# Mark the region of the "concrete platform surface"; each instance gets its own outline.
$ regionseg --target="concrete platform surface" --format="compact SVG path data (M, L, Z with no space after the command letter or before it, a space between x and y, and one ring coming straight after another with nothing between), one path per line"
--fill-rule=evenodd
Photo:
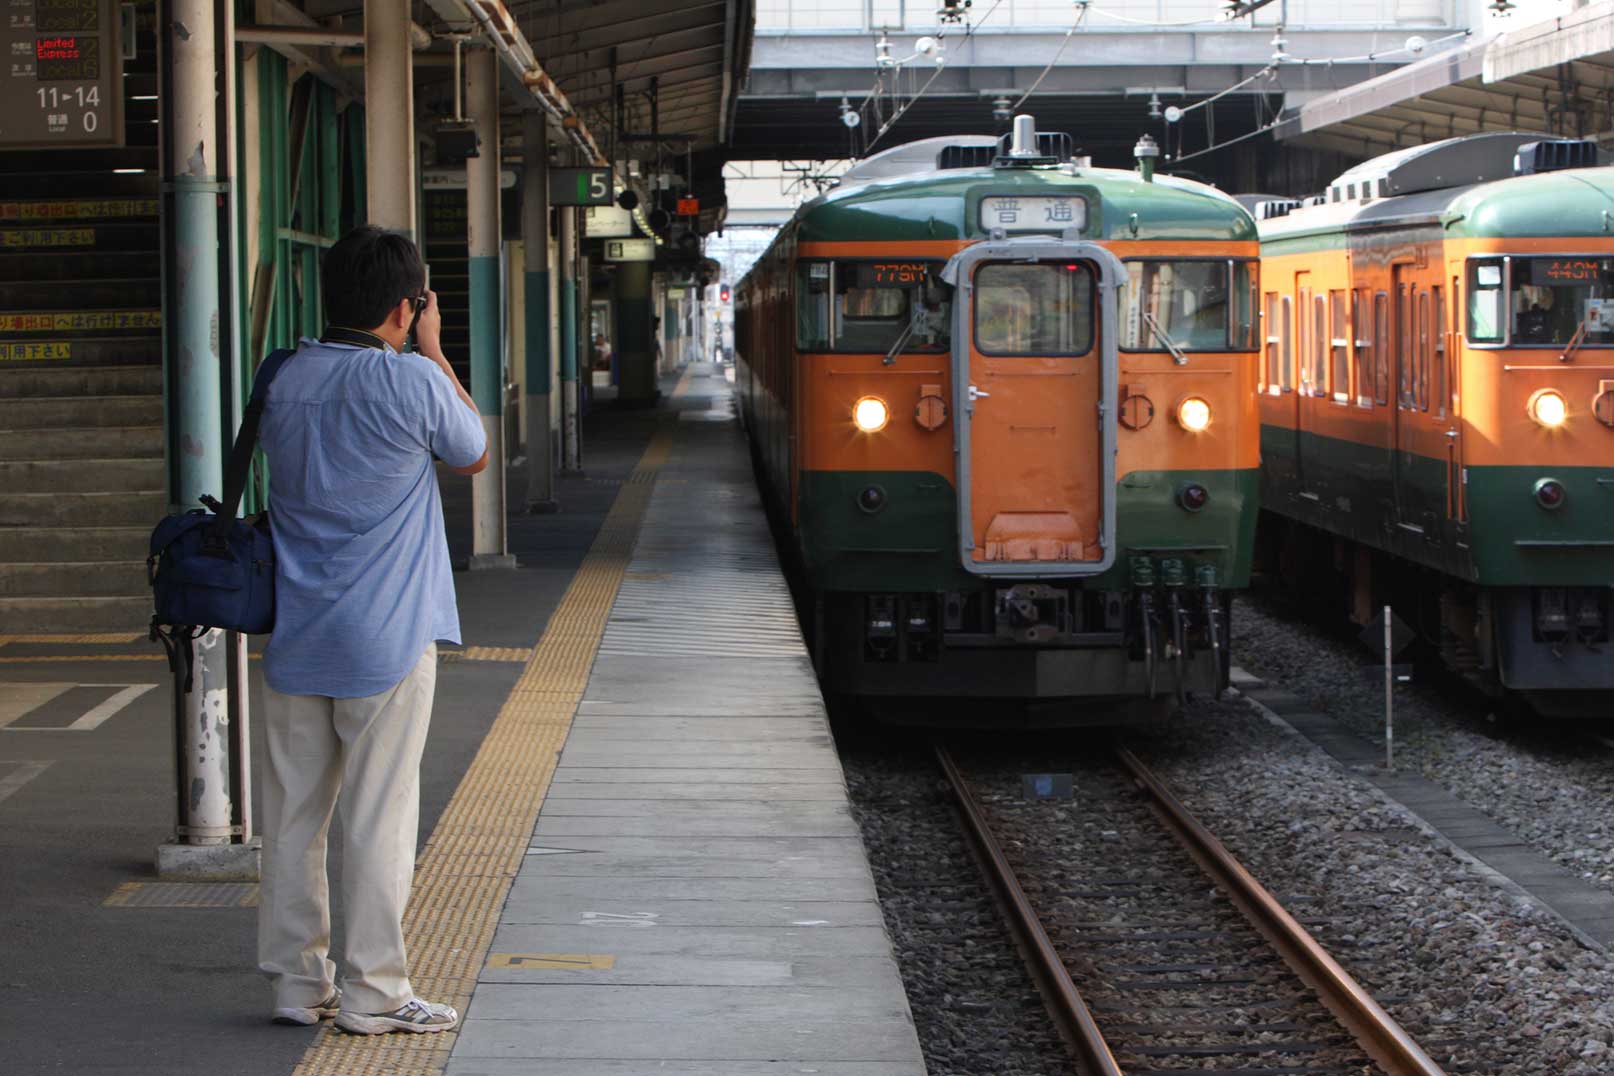
M448 1066L449 1076L696 1076L814 1073L823 1076L921 1076L924 1063L817 688L724 385L701 422L680 422L605 631L596 661ZM572 966L543 957L572 953Z

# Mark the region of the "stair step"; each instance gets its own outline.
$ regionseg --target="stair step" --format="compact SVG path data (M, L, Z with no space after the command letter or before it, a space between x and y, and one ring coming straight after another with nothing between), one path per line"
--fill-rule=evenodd
M92 311L106 309L145 309L159 307L161 303L161 286L158 278L120 280L104 279L104 272L101 279L77 280L65 285L62 281L32 279L20 281L0 282L0 307L11 310L48 311Z
M139 525L65 528L42 526L0 527L0 562L12 561L24 563L144 560L149 550L150 534L158 519L154 518L148 523Z
M166 491L66 493L0 493L0 527L97 526L154 526L167 511L168 504Z
M135 597L150 601L150 593L144 560L77 562L72 561L0 563L0 597Z
M162 368L156 365L85 366L58 367L50 365L26 365L12 370L0 365L0 399L19 397L60 397L161 395L163 380Z
M161 395L123 396L12 397L0 402L0 429L11 431L84 427L158 425L162 423L164 410Z
M159 425L109 426L82 428L28 429L17 430L0 428L0 460L54 460L108 458L164 458L164 429ZM5 414L11 401L0 402L0 417Z
M152 613L152 603L149 596L137 597L0 597L0 633L140 632L148 628Z
M148 365L159 369L162 355L160 335L148 332L143 335L133 335L111 338L65 338L48 334L36 339L0 341L0 361L27 364L0 371L0 381L21 375L24 370L56 369L61 364L92 366L104 364L125 364Z
M161 457L143 458L78 459L70 460L0 460L0 490L18 493L63 493L162 489L166 481L166 468Z

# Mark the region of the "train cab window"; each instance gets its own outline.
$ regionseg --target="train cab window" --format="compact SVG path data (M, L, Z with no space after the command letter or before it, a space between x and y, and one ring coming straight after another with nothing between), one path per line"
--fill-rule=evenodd
M1373 403L1373 387L1375 379L1375 353L1373 331L1372 304L1370 294L1366 289L1360 289L1352 292L1352 317L1356 362L1356 398L1359 406L1371 407Z
M1540 256L1511 258L1509 278L1509 309L1511 320L1511 343L1517 346L1542 346L1563 347L1575 342L1583 346L1614 345L1614 258L1575 256Z
M885 354L900 343L903 351L942 351L949 348L952 288L938 280L940 263L894 260L804 260L798 263L797 300L797 346L802 350Z
M1468 339L1470 343L1501 343L1504 337L1503 302L1504 263L1500 260L1471 262L1469 268Z
M1093 278L1085 264L1038 263L987 263L975 271L974 320L977 349L984 354L1021 356L1086 354L1092 347Z
M1253 274L1249 263L1207 259L1175 260L1138 259L1126 262L1128 276L1118 296L1121 319L1119 345L1123 350L1169 351L1162 335L1186 351L1250 350L1252 346Z
M1237 260L1233 263L1234 271L1234 299L1233 322L1231 327L1230 346L1237 351L1254 351L1257 346L1257 334L1256 313L1259 303L1258 262L1251 260Z
M1330 290L1329 295L1330 329L1330 360L1332 380L1332 397L1336 402L1345 403L1349 401L1351 388L1349 358L1350 339L1348 335L1346 293L1342 290Z

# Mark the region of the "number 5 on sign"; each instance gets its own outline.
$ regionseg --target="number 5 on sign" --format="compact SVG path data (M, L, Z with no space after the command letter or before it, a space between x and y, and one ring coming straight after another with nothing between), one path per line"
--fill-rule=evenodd
M557 168L550 171L550 204L555 205L611 205L611 179L610 170L605 168Z

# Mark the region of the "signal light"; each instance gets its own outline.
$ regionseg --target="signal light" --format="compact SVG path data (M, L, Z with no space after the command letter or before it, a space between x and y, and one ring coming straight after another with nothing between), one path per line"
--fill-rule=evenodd
M869 433L877 432L885 427L889 420L889 409L884 400L870 396L858 399L853 409L853 419L855 424L861 431Z
M1207 428L1211 420L1211 409L1209 403L1201 397L1189 396L1180 402L1177 409L1177 418L1183 428L1191 432L1201 432Z
M730 286L726 283L720 285L719 298L721 302L726 303L730 301L731 295Z
M1533 394L1528 401L1527 408L1530 417L1543 426L1549 428L1557 428L1563 425L1567 418L1567 404L1563 396L1554 389L1542 389Z
M1543 509L1554 510L1562 506L1567 498L1567 492L1559 481L1549 478L1543 478L1536 483L1534 491L1537 502Z

